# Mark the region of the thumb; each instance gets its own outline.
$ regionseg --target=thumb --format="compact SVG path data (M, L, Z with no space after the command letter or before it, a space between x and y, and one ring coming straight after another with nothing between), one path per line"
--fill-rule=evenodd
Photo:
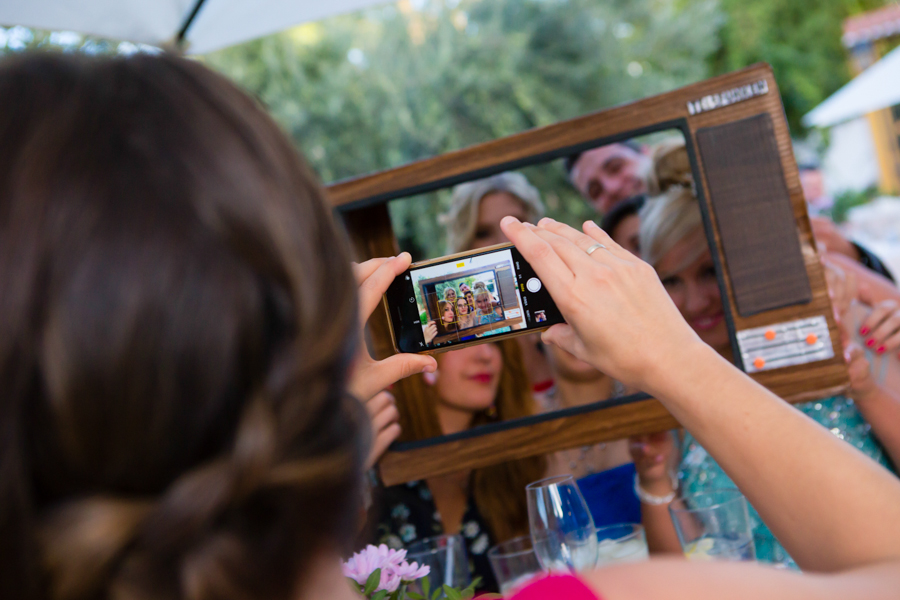
M568 324L555 324L541 334L541 338L544 343L554 345L580 358L584 355L584 345L577 336L573 328Z
M848 343L844 350L844 356L846 363L850 364L855 360L864 355L864 351L858 344L854 343Z
M404 354L397 354L378 362L374 375L378 380L377 389L383 389L400 380L421 372L434 372L437 367L436 361L432 356L406 353Z

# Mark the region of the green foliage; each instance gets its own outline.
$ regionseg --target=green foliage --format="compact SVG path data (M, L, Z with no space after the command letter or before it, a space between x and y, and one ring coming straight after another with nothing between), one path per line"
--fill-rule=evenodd
M380 568L372 572L367 579L365 584L363 588L363 595L368 596L377 588L380 582L381 570Z
M699 0L683 6L676 0L459 0L427 0L418 11L403 3L312 24L209 55L203 59L258 97L295 140L324 181L333 181L393 167L657 93L705 78L707 74L706 58L717 48L715 33L723 19L712 0ZM449 207L447 192L429 195L428 202L396 202L391 205L392 219L402 247L412 250L416 258L444 254L443 227L436 218ZM546 199L551 217L575 223L592 214L566 181L560 166L525 172Z
M842 223L846 221L848 212L855 206L866 204L876 197L879 193L877 187L873 186L864 190L858 191L846 191L836 196L831 212L831 218L836 223Z
M719 31L719 49L709 60L713 73L724 73L762 61L772 65L781 93L787 118L792 131L796 135L803 131L800 118L851 79L847 54L841 42L843 20L848 16L885 5L886 0L794 0L787 2L772 0L719 0L721 8L728 17Z

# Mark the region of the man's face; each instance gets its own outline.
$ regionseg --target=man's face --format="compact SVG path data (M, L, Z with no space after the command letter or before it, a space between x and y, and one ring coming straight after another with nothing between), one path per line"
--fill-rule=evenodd
M649 166L649 158L627 146L622 144L611 144L584 152L575 164L571 172L571 181L581 194L601 215L607 212L618 203L646 191L646 176Z

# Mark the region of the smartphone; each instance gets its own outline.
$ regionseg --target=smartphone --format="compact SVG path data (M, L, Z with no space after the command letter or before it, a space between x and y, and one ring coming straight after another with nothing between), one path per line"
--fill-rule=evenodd
M395 350L406 353L436 353L543 330L564 320L549 293L531 267L512 244L504 244L412 264L406 272L396 277L384 297Z

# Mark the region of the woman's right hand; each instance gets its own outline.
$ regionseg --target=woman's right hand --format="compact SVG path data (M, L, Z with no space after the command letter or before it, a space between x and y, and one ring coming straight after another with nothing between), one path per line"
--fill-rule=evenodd
M689 359L692 350L715 353L702 342L684 320L661 283L654 269L617 244L593 222L585 222L583 233L550 219L543 219L537 227L507 216L501 223L504 232L534 269L568 322L550 327L541 337L545 342L555 344L629 386L652 393L662 370L679 369L680 361ZM605 245L588 256L586 250L597 243ZM657 384L666 387L665 375Z

